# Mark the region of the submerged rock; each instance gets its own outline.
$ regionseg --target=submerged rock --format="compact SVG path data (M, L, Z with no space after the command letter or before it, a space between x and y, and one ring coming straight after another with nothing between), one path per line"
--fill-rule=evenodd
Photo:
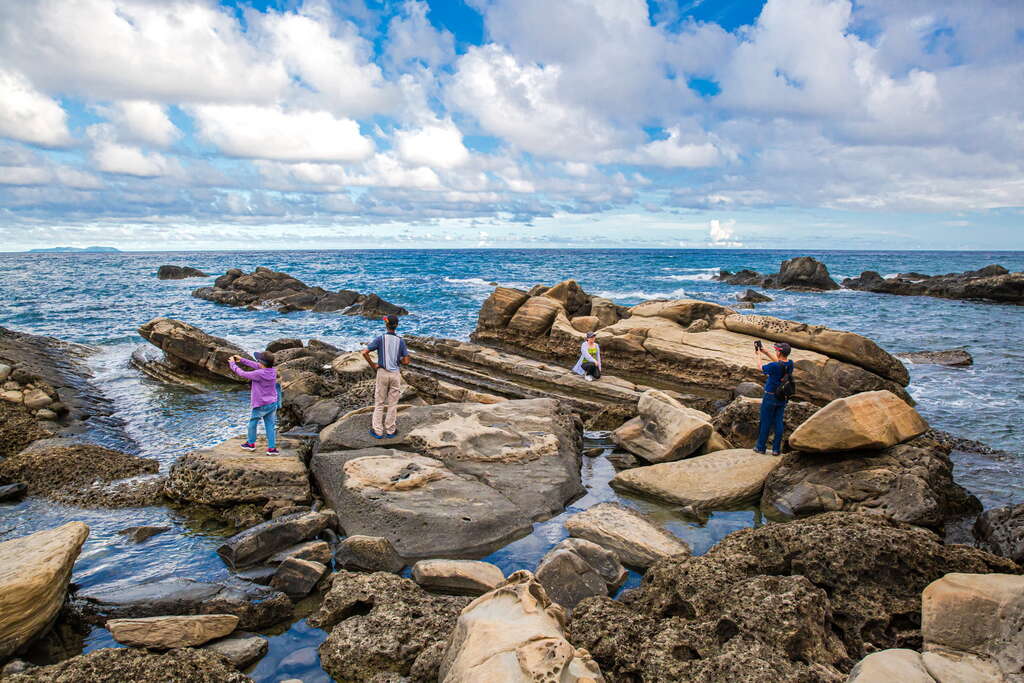
M229 636L204 645L201 649L215 653L224 657L236 668L240 670L247 668L266 655L269 648L269 641L265 638L256 634L243 631L237 631Z
M940 365L952 367L965 367L973 365L973 356L965 349L961 348L942 351L928 351L912 352L895 354L897 358L913 364L925 364Z
M73 566L89 533L89 527L80 522L71 522L64 525L0 543L0 661L9 656L49 628L64 602Z
M539 582L528 571L517 571L499 587L473 601L462 612L447 645L437 680L443 683L472 683L478 681L500 681L510 683L527 683L537 681L558 681L562 683L596 683L604 681L600 669L586 651L574 648L565 638L566 613L563 609L552 602Z
M329 637L319 647L322 668L337 679L355 681L379 681L381 676L390 673L419 682L438 681L438 667L445 643L462 609L471 601L465 597L432 595L409 580L387 572L368 574L341 571L333 575L331 585L318 610L307 619L311 626L329 631Z
M130 646L157 649L167 649L198 646L231 633L239 621L238 616L222 614L207 614L187 616L162 616L142 618L111 619L106 622L106 627L117 641Z
M145 541L154 536L164 532L170 530L170 527L164 526L135 526L120 530L117 534L125 536L133 543L140 543Z
M689 555L690 547L684 542L658 526L640 513L617 503L601 503L568 518L565 525L570 536L585 539L612 551L617 555L622 564L642 568L648 567L660 559L676 555Z
M54 665L35 668L21 674L16 674L4 679L13 683L59 683L85 681L92 683L165 683L171 682L208 683L252 683L252 679L236 671L222 655L202 649L182 648L159 654L136 648L104 648L80 655Z
M194 268L186 266L170 265L162 265L158 268L157 275L158 279L162 280L181 279L197 277L209 277L206 273Z
M915 296L927 296L952 299L979 300L1015 304L1024 303L1024 272L1010 272L1000 265L991 265L976 271L930 276L916 273L902 274L883 279L876 271L864 271L859 277L845 279L842 284L846 288L879 293Z
M375 294L366 295L350 290L330 291L317 287L312 287L285 273L259 266L254 272L248 274L238 269L232 269L216 279L213 287L202 287L195 290L193 296L218 303L234 306L264 306L285 313L300 310L323 312L341 311L346 315L360 315L371 318L387 315L408 315L408 310L383 300Z
M767 478L761 502L762 509L772 517L806 516L836 510L863 512L880 515L893 520L938 529L950 521L980 511L980 502L953 480L953 467L948 448L923 437L885 449L831 454L790 453L783 456L779 465Z
M610 482L613 488L649 496L677 505L687 505L705 509L719 509L738 505L758 498L766 479L779 464L780 458L755 452L748 449L734 449L715 452L681 461L635 468L618 473Z
M931 531L866 514L833 512L802 520L733 532L701 557L672 557L653 564L642 585L621 602L595 597L581 602L574 611L570 642L589 651L608 676L618 679L699 681L744 680L788 680L843 681L857 659L872 651L895 647L920 648L920 594L926 585L950 572L1020 572L1019 566L973 547L946 545Z
M1024 565L1024 503L1016 505L998 508L984 511L977 519L973 529L974 536L979 542L980 546L994 553L1011 559Z

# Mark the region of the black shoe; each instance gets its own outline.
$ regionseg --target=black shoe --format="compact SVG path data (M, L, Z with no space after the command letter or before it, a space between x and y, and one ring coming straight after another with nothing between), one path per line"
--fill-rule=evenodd
M760 454L766 454L765 451L766 450L760 450L756 448L753 449L753 452Z

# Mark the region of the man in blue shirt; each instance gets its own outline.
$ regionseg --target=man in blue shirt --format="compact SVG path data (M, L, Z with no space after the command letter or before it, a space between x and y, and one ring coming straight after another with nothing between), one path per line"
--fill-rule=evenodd
M397 335L398 318L395 314L384 317L386 331L372 340L362 352L364 359L376 372L374 408L370 433L374 438L394 438L397 434L397 404L402 392L400 365L407 365L410 361L409 353L404 339ZM377 351L377 362L372 361L370 351Z
M762 354L769 362L760 367L767 377L761 404L760 415L759 433L754 452L765 453L769 433L773 431L773 455L780 455L784 428L784 413L788 400L776 398L776 390L785 376L792 373L794 364L788 358L791 352L791 346L784 342L774 344L775 355L768 352L757 342L755 346L755 362L760 363Z

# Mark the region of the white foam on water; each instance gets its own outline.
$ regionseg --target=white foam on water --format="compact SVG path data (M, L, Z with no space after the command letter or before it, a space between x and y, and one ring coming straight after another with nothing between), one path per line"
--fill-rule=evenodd
M595 295L613 300L626 300L635 299L639 300L660 299L674 299L688 296L686 291L680 288L669 292L647 292L639 290L627 291L619 291L603 290L595 293Z
M489 288L493 287L492 282L478 277L464 278L454 278L446 276L444 277L444 281L449 283L470 285L478 287L485 287Z

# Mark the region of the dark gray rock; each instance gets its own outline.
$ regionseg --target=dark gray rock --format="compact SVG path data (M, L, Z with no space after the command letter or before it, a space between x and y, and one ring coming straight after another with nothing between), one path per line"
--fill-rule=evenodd
M292 606L286 595L275 590L242 581L207 583L185 578L168 578L131 585L102 585L76 592L71 599L72 608L86 623L103 624L108 619L173 615L232 614L239 617L239 629L262 629L288 618L292 612Z
M737 301L742 302L755 303L770 302L774 300L768 296L751 289L748 289L744 292L736 295Z
M282 338L272 341L267 345L266 350L276 354L278 352L287 349L298 348L302 348L303 344L301 340L293 338Z
M160 280L183 279L197 277L209 277L206 273L194 268L186 266L168 265L163 265L158 268L157 276Z
M804 256L782 262L779 273L764 275L748 269L735 273L723 271L713 279L729 284L761 286L767 289L783 289L799 291L827 291L839 289L839 285L830 277L827 267L812 257ZM751 300L740 299L740 301L751 302Z
M293 600L298 600L309 594L327 571L327 566L318 562L291 557L285 560L278 566L270 585L274 588L284 593Z
M20 499L28 492L28 485L24 483L15 483L7 485L0 486L0 502L12 502Z
M405 561L400 557L391 543L385 538L360 535L346 537L339 545L335 553L335 560L337 568L352 571L363 571L372 572L381 571L399 573L406 565Z
M330 563L331 559L331 550L329 545L325 541L317 540L301 543L283 550L270 557L266 562L269 565L278 565L287 559L293 557L301 559L319 562L326 565Z
M230 538L217 548L217 552L230 568L242 567L262 561L284 549L314 538L334 522L333 515L321 512L308 512L285 515L254 526Z
M973 528L974 535L980 546L994 553L1011 559L1018 563L1024 563L1024 503L1016 505L993 509L984 511L977 519Z
M132 543L141 543L158 534L168 531L171 528L167 526L137 526L124 529L118 532L119 535L125 535Z
M911 296L926 296L964 300L981 300L1001 303L1024 304L1024 272L1010 272L1000 265L990 265L978 270L930 276L917 273L902 273L890 278L883 278L875 271L864 271L858 278L849 278L843 281L843 287L864 291Z
M620 471L640 466L643 464L638 458L631 453L624 451L615 451L606 456L609 461L617 471Z
M576 554L593 567L606 583L608 592L613 593L620 588L627 578L628 573L621 563L616 553L590 541L580 538L569 537L560 542L553 550L567 550Z
M584 599L590 597L607 595L608 589L604 580L598 572L581 557L571 550L555 548L546 555L538 566L535 576L544 588L551 600L570 610Z
M894 354L896 357L912 364L924 364L941 365L951 367L965 367L973 365L973 357L966 349L961 348L941 351L925 351Z
M252 665L266 655L269 647L269 641L265 638L256 634L244 631L237 631L232 634L219 640L203 645L201 649L211 651L226 657L236 669L242 670Z

